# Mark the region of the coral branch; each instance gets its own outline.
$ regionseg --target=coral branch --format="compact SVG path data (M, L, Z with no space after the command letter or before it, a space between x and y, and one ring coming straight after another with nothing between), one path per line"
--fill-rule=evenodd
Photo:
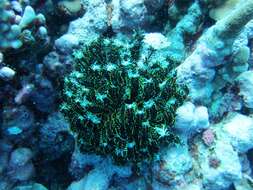
M244 3L224 19L217 23L216 27L215 27L217 31L217 35L222 38L233 38L237 36L238 34L242 29L253 17L253 1L250 0L245 3Z

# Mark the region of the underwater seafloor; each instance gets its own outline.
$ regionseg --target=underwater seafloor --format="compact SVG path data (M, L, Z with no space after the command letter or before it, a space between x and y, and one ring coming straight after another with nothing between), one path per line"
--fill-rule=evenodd
M0 190L183 190L253 190L253 69L253 0L0 0Z

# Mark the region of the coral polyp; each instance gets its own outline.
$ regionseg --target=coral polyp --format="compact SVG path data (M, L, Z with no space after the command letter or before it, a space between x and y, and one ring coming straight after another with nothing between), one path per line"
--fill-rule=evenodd
M72 126L72 130L78 135L78 144L82 151L92 152L103 155L112 154L112 156L117 163L121 163L132 162L137 163L144 160L148 161L152 159L155 154L163 143L170 144L177 143L180 141L173 131L173 126L177 107L181 106L187 95L187 91L186 87L177 85L174 69L169 63L166 67L158 62L149 61L151 54L156 50L150 49L148 55L143 60L139 59L140 55L142 40L142 35L136 35L132 43L126 45L111 39L100 38L89 45L79 50L74 53L75 61L75 70L65 78L64 89L64 102L61 107L62 110L69 119Z

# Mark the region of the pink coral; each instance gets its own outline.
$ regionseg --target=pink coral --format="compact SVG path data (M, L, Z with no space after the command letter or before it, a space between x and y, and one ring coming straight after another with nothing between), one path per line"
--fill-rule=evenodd
M209 129L208 129L204 131L202 135L202 139L207 146L211 146L213 144L215 137L213 130Z
M218 158L214 157L210 157L209 160L209 166L216 169L217 168L220 166L221 162Z

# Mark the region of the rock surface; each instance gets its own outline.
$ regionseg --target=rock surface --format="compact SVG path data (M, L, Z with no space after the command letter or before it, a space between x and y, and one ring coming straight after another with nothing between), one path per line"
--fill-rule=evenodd
M237 113L231 113L228 117L223 126L224 131L225 131L230 139L230 141L234 148L240 153L244 153L253 148L253 119L244 115Z
M238 76L236 80L238 83L240 91L240 94L243 98L244 105L249 108L253 108L253 72L251 71L246 71L244 72Z
M185 102L184 105L183 105L177 109L177 114L175 124L175 129L177 130L183 135L188 137L193 135L209 127L209 121L207 108L203 106L199 106L197 108L193 103L189 102Z

